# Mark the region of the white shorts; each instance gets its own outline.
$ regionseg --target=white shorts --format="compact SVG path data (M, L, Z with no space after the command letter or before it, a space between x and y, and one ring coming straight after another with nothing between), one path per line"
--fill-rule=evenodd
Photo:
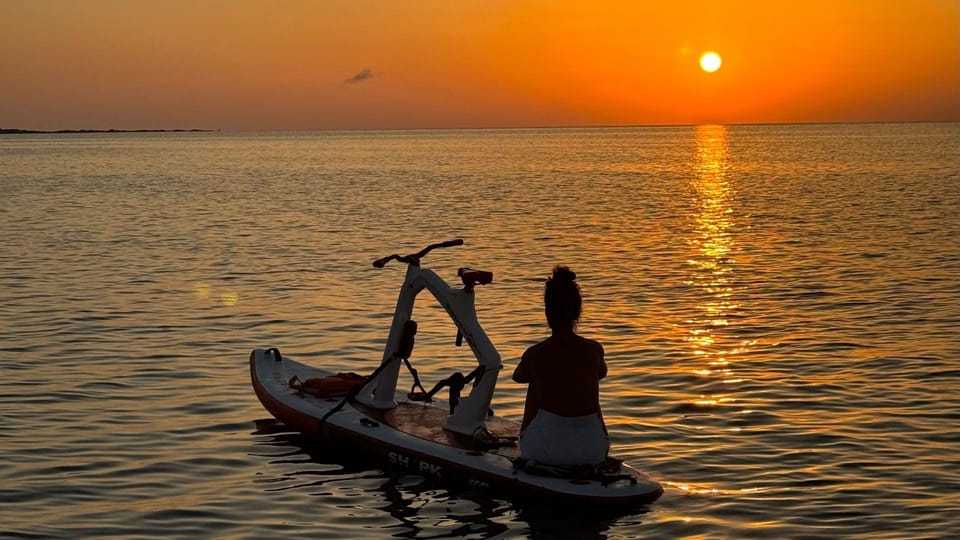
M540 409L534 418L520 436L520 444L521 458L543 464L558 465L595 465L605 461L609 448L609 442L604 432L602 422L597 413L575 417L564 417Z

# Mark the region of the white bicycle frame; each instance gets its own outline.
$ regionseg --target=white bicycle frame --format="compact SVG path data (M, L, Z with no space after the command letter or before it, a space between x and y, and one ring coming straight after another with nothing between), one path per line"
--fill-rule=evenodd
M485 420L491 404L499 373L502 368L500 356L477 320L473 287L452 288L433 271L413 264L408 264L405 279L400 291L382 362L387 363L377 376L369 381L355 398L361 403L377 409L390 409L396 407L396 386L402 359L396 356L405 323L411 319L416 297L424 289L429 290L447 312L484 369L480 378L468 395L461 399L454 412L445 420L444 429L468 436L474 436L486 432Z

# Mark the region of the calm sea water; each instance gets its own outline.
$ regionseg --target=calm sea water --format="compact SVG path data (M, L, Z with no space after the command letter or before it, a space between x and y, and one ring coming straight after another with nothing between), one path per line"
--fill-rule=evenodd
M703 538L941 538L960 528L960 124L921 124L238 134L14 136L0 138L0 521L2 537L295 537L328 538L533 536ZM296 359L335 370L372 371L379 359L404 269L372 269L372 259L459 236L467 245L432 253L424 262L452 282L459 265L492 270L496 281L478 290L478 315L507 364L493 405L500 415L520 419L524 389L508 378L524 348L547 335L541 308L542 281L557 262L578 271L586 303L581 332L605 344L610 372L601 389L615 453L663 482L667 492L648 509L629 515L562 514L514 506L499 493L452 492L421 477L349 462L292 434L262 409L249 384L247 357L253 347L277 346ZM413 360L428 384L473 364L468 352L454 347L455 329L427 295L416 309L421 330Z

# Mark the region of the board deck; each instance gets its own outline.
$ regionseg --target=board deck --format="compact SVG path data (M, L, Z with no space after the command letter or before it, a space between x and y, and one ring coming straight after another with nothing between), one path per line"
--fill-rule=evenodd
M427 404L406 402L400 402L397 407L384 413L382 417L386 424L404 433L442 445L468 450L474 450L479 448L475 441L444 429L443 427L449 413L446 409ZM487 419L487 429L494 437L519 437L519 424L503 418L493 416ZM482 447L484 451L497 454L509 458L520 456L516 444L492 447Z

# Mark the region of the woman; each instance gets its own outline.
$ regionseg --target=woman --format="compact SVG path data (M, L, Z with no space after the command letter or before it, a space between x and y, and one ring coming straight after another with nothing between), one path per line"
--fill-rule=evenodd
M546 319L552 332L549 338L527 349L513 375L513 381L529 384L526 400L520 440L521 458L539 463L554 465L595 465L604 461L609 449L609 442L599 403L599 381L608 374L602 346L595 341L576 335L575 328L581 312L582 301L575 273L565 266L556 266L546 283L544 297Z

